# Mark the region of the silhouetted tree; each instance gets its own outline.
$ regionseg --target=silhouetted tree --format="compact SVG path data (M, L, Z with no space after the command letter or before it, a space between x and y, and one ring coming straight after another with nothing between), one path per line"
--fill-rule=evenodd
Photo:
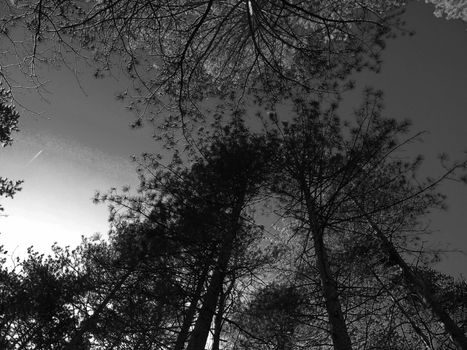
M12 40L17 32L30 34L30 40L23 40L22 49L26 48L26 70L37 80L35 64L40 61L70 61L70 56L91 57L94 62L101 63L95 76L102 76L104 72L120 63L129 76L138 82L134 103L145 103L167 108L170 96L182 114L182 118L173 114L167 124L182 126L187 122L183 115L191 113L192 121L204 116L194 107L208 95L228 97L232 94L256 93L261 99L277 100L301 87L307 90L327 91L336 89L336 84L354 70L369 67L378 68L379 54L384 45L383 40L397 22L395 15L405 2L397 0L360 1L352 0L337 2L329 0L315 1L279 0L270 1L254 0L193 1L187 0L174 3L160 0L140 1L54 1L37 0L5 2L2 12L6 14L3 35ZM15 24L24 30L8 31ZM52 50L41 50L42 46ZM132 94L125 93L122 98Z
M224 126L219 118L206 138L199 140L197 155L182 155L176 152L172 161L166 164L155 155L145 155L140 164L141 184L137 195L112 190L95 198L111 204L111 229L109 241L86 241L76 251L55 248L54 255L46 258L33 252L14 270L0 269L1 311L0 344L8 349L77 349L110 348L200 350L205 349L211 331L213 348L297 349L310 347L342 349L462 349L465 329L465 286L428 269L411 266L412 250L421 265L429 258L417 244L423 216L433 208L442 207L444 198L435 191L442 180L465 168L465 163L454 163L437 179L420 180L416 174L421 160L401 161L396 154L408 141L399 141L409 124L382 117L381 94L369 90L353 124L341 126L334 106L298 98L293 101L294 120L282 121L272 112L264 134L251 133L237 114ZM255 211L264 203L289 226L283 236L276 234L278 241L259 225Z
M348 328L353 321L343 307L342 301L345 285L341 278L341 271L344 261L335 262L334 253L341 245L341 240L347 236L356 239L359 235L377 245L384 255L387 264L397 266L400 270L404 286L424 300L426 306L444 324L445 330L461 348L465 348L466 337L427 289L424 280L406 263L400 250L409 242L405 234L420 226L420 218L432 208L441 206L443 197L435 191L438 184L459 169L465 169L465 162L455 163L438 179L414 182L420 161L404 162L396 158L396 152L405 144L396 138L407 131L408 123L382 117L381 94L368 91L363 105L356 113L357 119L356 126L341 130L340 121L335 114L335 104L326 109L319 103L311 103L297 98L295 102L296 119L291 123L279 121L276 115L271 115L272 123L275 127L270 136L280 139L282 144L281 161L277 170L278 178L274 188L282 203L283 215L296 220L296 234L303 238L302 258L306 260L314 259L322 287L323 298L329 321L330 333L335 349L350 349L353 336L357 332Z
M12 144L12 133L19 131L18 127L19 115L12 104L10 91L5 89L0 83L0 144L3 148ZM4 196L7 197L13 197L14 194L21 189L22 181L13 181L3 177L0 177L0 197ZM4 210L0 204L0 211Z
M79 321L82 309L82 302L90 287L86 273L77 262L82 260L81 251L77 250L72 252L55 247L53 256L45 257L30 248L24 261L17 260L15 269L3 267L0 283L2 294L0 320L0 342L3 349L62 349L67 339L74 330Z
M263 349L290 350L295 348L297 342L295 333L297 329L307 322L305 315L305 298L298 287L291 285L273 283L255 292L250 301L245 305L243 310L239 311L236 316L236 323L239 329L240 337L234 346L237 349Z
M269 176L268 165L274 155L274 145L264 137L251 135L238 118L228 125L215 127L211 137L199 145L200 155L192 159L192 165L186 168L177 154L169 165L165 166L157 158L146 155L139 196L129 196L112 193L98 197L113 204L114 221L125 227L139 222L148 228L133 233L118 229L114 238L116 243L135 263L153 256L155 252L162 250L168 256L160 263L166 265L182 298L178 306L178 321L174 322L172 329L175 336L173 342L176 349L188 348L193 349L204 348L216 314L216 327L219 336L223 323L221 315L224 311L236 278L260 264L258 256L250 253L252 244L262 236L262 230L246 212L252 202L260 198L265 183ZM123 213L116 213L123 208L128 209Z
M173 337L173 331L170 326L176 319L181 298L173 275L164 256L155 252L151 259L139 259L138 265L130 264L116 245L112 243L84 241L78 248L72 251L55 247L53 255L46 257L30 250L26 259L18 262L15 269L2 269L0 287L2 291L0 333L2 348L9 349L89 349L112 347L150 349L158 348L163 344L169 345ZM125 230L138 230L143 229L132 227Z

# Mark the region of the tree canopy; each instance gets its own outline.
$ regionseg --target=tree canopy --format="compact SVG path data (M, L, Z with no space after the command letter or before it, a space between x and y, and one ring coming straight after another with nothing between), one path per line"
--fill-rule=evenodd
M135 82L136 104L164 108L162 128L182 128L185 137L193 137L186 123L205 122L187 153L178 149L175 141L165 144L173 159L149 153L137 159L140 185L135 194L126 189L96 194L95 201L109 203L111 228L107 239L85 239L77 249L54 247L49 257L29 249L26 259L18 259L9 267L0 259L0 347L7 349L140 349L203 350L209 345L212 349L297 350L301 349L366 350L467 350L467 285L430 268L439 255L424 249L422 236L428 234L425 217L433 210L444 208L445 200L438 187L446 180L466 181L467 162L442 160L442 173L433 179L420 176L421 157L401 157L401 152L421 134L409 135L410 123L384 116L382 92L367 88L359 108L341 118L336 97L326 93L338 92L351 73L364 68L377 69L384 40L399 23L398 17L403 1L202 0L92 1L66 0L3 1L1 35L26 56L19 64L37 83L36 66L41 60L67 62L78 55L97 62L98 75L120 63ZM18 114L9 102L11 92L0 89L0 143L11 145L11 133L18 130ZM12 196L22 183L0 178L0 195ZM254 113L239 103L247 97L270 112ZM202 106L208 96L227 103L217 105L210 114ZM1 70L0 78L8 85L8 72Z
M253 94L262 100L278 101L302 89L323 92L336 91L338 84L352 72L366 67L379 68L379 52L384 46L384 40L399 23L397 15L405 2L396 0L366 1L345 0L303 1L292 0L259 1L255 0L155 1L54 1L36 0L4 3L3 35L11 43L21 42L19 50L26 56L23 69L37 79L35 64L42 61L61 61L68 65L76 57L89 58L98 64L98 76L117 66L123 68L136 82L133 103L151 105L173 112L174 107L183 115L190 114L190 118L181 121L180 116L170 121L180 126L182 122L204 117L198 107L206 97L233 97L237 102L247 94ZM21 39L15 38L19 31Z
M403 139L409 124L383 117L380 92L368 91L354 122L343 126L334 108L320 102L295 101L294 119L285 121L273 113L264 123L265 130L255 133L248 131L237 112L230 124L216 124L200 147L200 153L183 161L178 154L169 164L150 154L141 160L141 186L139 195L111 192L96 197L112 204L112 230L109 241L85 241L79 249L72 251L55 248L55 255L47 258L31 251L28 259L18 263L17 270L2 269L2 341L7 349L63 349L204 349L210 341L214 349L294 349L313 347L328 349L465 349L465 284L429 269L431 254L421 249L420 236L425 233L423 217L429 210L442 206L444 197L437 193L437 185L448 176L462 175L465 162L452 163L440 178L422 180L418 175L419 159L401 161L397 154L411 138ZM286 230L271 231L258 222L266 216L283 220Z

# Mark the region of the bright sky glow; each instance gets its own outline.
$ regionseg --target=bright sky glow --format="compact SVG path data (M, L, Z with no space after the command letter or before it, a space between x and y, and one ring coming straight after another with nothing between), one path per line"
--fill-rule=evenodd
M1 243L11 252L16 249L15 255L22 254L28 246L33 245L38 251L47 251L54 242L64 245L74 246L80 242L82 235L89 236L96 232L106 233L108 229L106 205L94 205L91 200L95 190L106 190L113 186L126 184L135 185L137 181L133 163L123 157L111 156L95 149L51 135L20 133L15 139L15 148L2 150L0 154L0 163L10 165L4 174L11 178L25 180L22 191L17 194L13 200L5 200L5 216L0 218ZM41 150L34 154L35 149Z
M90 236L97 232L104 234L108 231L108 210L105 204L96 205L91 202L96 190L104 192L113 187L119 188L125 185L136 187L138 181L134 165L130 160L130 155L153 150L155 145L151 137L152 129L132 131L129 126L133 116L124 109L124 105L116 101L115 96L122 85L121 81L110 79L97 80L92 77L92 70L83 71L80 77L84 92L69 71L51 69L42 73L50 82L47 87L46 101L30 91L21 91L16 95L25 106L40 114L35 116L20 108L20 132L13 135L14 141L12 146L0 150L0 174L5 177L24 180L23 190L15 195L14 199L0 199L5 208L0 219L0 243L16 256L21 256L31 244L37 251L48 252L54 242L64 245L76 246L81 240L81 236Z

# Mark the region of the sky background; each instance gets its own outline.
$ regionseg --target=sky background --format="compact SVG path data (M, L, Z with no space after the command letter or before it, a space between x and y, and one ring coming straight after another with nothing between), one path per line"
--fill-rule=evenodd
M79 243L82 235L89 236L96 232L106 233L108 229L106 205L94 205L91 200L96 190L106 191L110 188L129 184L135 187L138 182L134 165L130 160L130 155L159 150L152 140L150 129L131 130L129 124L132 120L132 114L124 109L124 105L116 100L115 95L128 83L124 78L94 79L92 70L83 68L79 74L82 90L72 74L66 69L47 68L43 73L49 81L44 101L35 92L21 91L15 97L26 106L40 115L33 114L18 108L22 115L20 126L21 132L15 135L13 146L0 150L0 175L15 179L25 179L23 190L12 200L0 198L5 208L4 216L0 216L0 242L15 256L21 256L31 244L39 251L47 252L53 243L73 246ZM448 21L433 17L433 7L422 2L410 2L405 16L407 28L417 31L414 37L402 37L389 41L383 56L383 68L380 74L366 73L358 75L359 89L346 95L348 105L358 106L362 86L369 85L382 89L385 93L386 115L400 119L407 118L413 120L413 131L426 130L425 142L412 145L412 154L423 153L427 160L424 170L431 175L442 173L435 156L445 151L455 158L461 158L467 147L467 23L460 21ZM447 184L442 189L448 196L449 211L432 213L430 220L433 233L429 244L451 250L467 251L467 185ZM437 267L454 275L467 277L467 254L449 253Z

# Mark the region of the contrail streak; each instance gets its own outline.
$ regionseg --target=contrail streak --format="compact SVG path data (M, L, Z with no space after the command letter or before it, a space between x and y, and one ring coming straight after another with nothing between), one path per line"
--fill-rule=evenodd
M33 157L27 162L26 166L30 165L33 161L39 157L43 151L44 150L40 150L37 154L33 155L35 156Z

